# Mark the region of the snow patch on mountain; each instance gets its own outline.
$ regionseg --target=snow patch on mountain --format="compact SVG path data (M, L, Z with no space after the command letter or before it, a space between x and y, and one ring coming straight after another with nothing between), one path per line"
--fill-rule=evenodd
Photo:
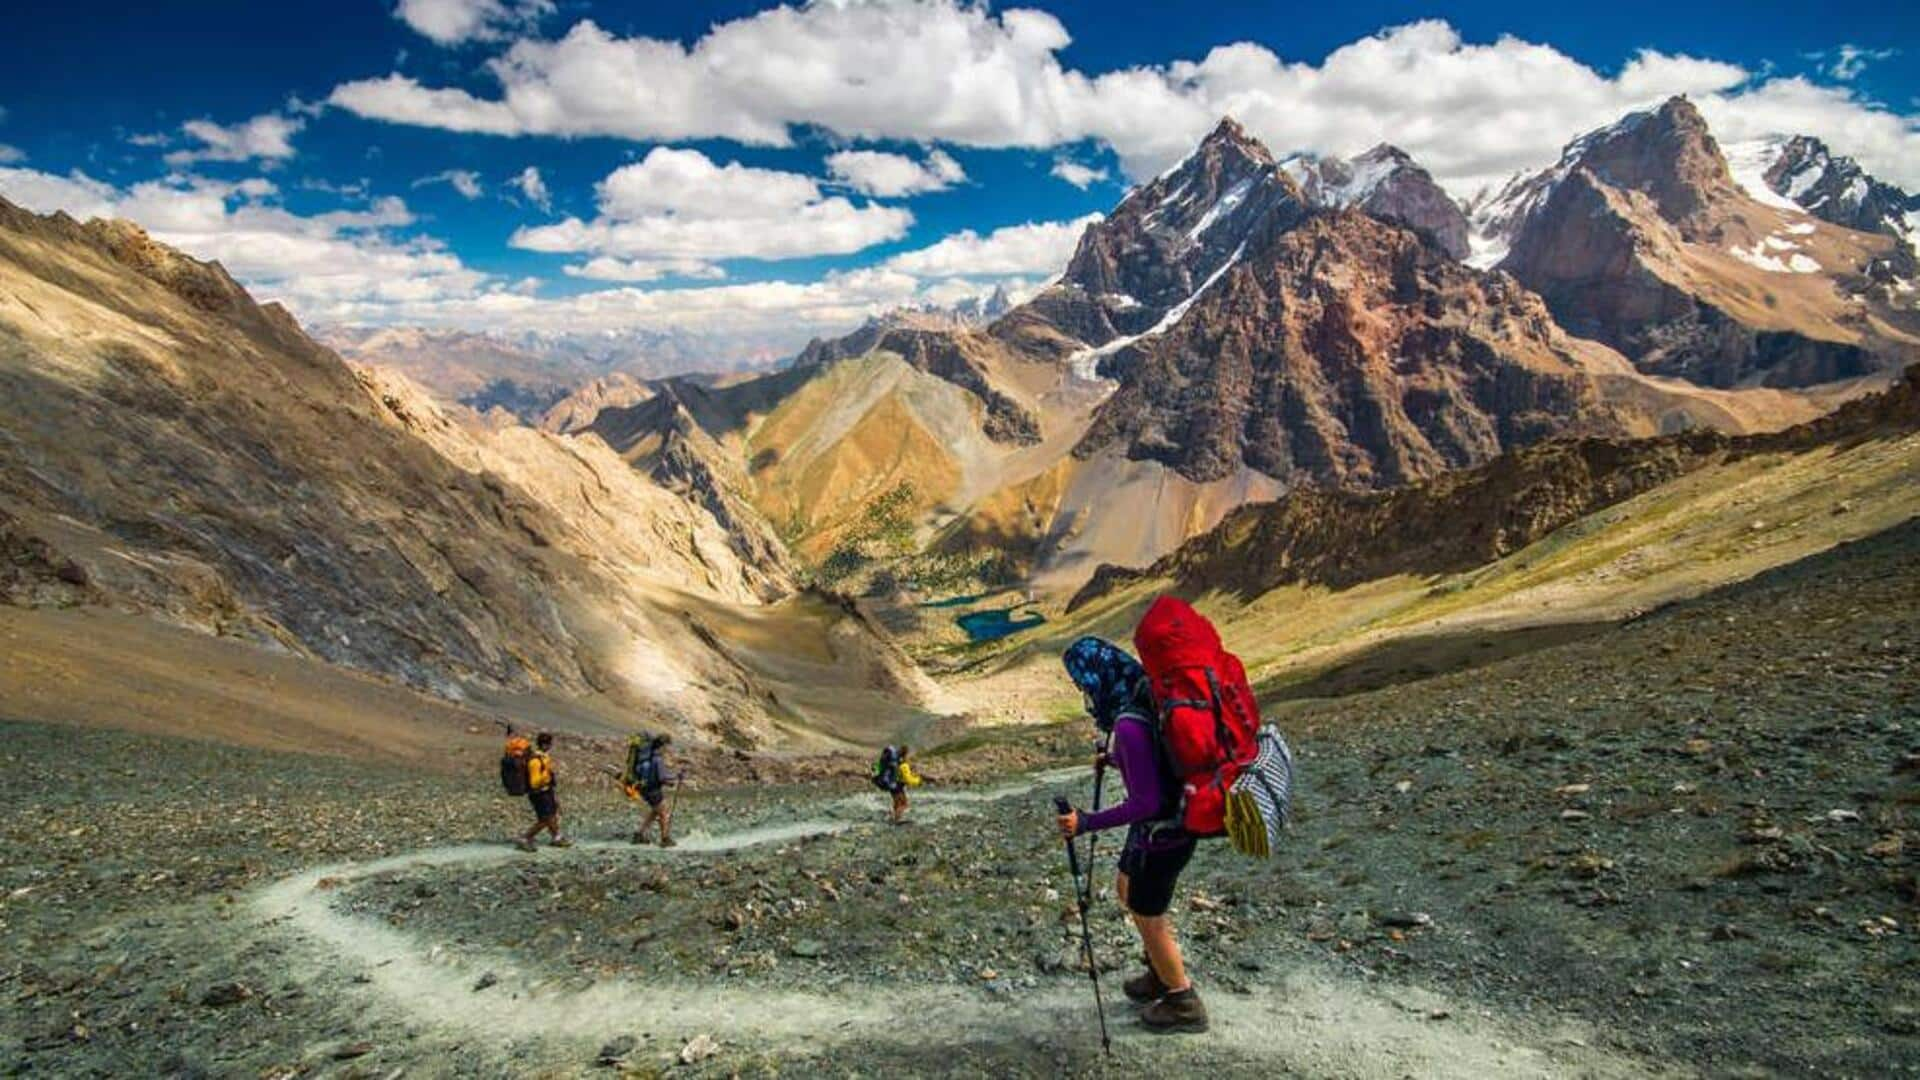
M1766 180L1767 172L1778 162L1787 142L1778 137L1724 145L1722 150L1734 182L1750 197L1768 206L1796 213L1805 213L1804 209L1789 195L1774 190Z
M1762 270L1777 273L1818 273L1824 269L1819 262L1799 250L1799 244L1777 233L1763 238L1750 247L1731 246L1728 250L1734 258Z
M1243 240L1228 259L1224 262L1184 300L1168 309L1157 323L1148 329L1137 334L1117 337L1099 346L1076 351L1067 358L1067 365L1077 379L1091 383L1111 383L1097 372L1100 361L1138 342L1156 337L1177 325L1198 299L1213 285L1241 260L1247 243Z
M1217 200L1187 232L1188 240L1196 240L1210 228L1214 223L1240 205L1244 201L1258 176L1250 176L1237 183Z

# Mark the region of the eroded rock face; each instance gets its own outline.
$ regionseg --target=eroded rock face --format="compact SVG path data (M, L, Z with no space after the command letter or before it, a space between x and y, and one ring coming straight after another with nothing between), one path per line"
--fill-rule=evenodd
M653 397L632 407L604 409L587 430L603 439L655 482L708 511L725 531L728 543L744 565L757 568L759 583L770 597L790 591L795 574L790 556L775 530L744 494L748 486L732 458L699 423L682 398L686 385L672 380L661 384Z
M1683 98L1673 98L1653 112L1633 114L1590 143L1579 156L1579 167L1614 189L1638 192L1652 201L1661 219L1675 226L1686 240L1698 241L1707 237L1721 222L1729 203L1740 196L1718 147L1697 108Z
M589 428L601 412L607 409L634 405L649 399L653 394L651 387L643 380L625 373L615 373L594 379L579 387L553 405L540 417L538 426L545 430L561 434L568 434Z
M1159 460L1202 482L1227 475L1242 464L1285 480L1368 486L1390 485L1484 460L1506 448L1568 431L1604 432L1614 428L1540 301L1507 277L1474 272L1408 230L1360 212L1322 212L1296 226L1277 218L1232 269L1170 331L1119 352L1111 365L1121 381L1076 452L1084 456L1117 443L1132 457Z

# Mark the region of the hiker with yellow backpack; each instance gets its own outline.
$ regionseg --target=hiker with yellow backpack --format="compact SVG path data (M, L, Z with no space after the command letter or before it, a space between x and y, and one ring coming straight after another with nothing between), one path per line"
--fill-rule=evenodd
M904 825L908 804L906 789L921 786L922 779L917 773L910 759L910 749L906 744L885 746L872 766L870 780L877 787L889 793L891 800L890 820L893 825Z
M510 728L501 763L502 783L509 795L526 795L537 820L515 843L523 851L536 851L535 838L543 828L549 832L551 846L564 848L572 846L572 841L561 832L557 793L557 777L551 753L554 738L550 732L541 732L530 745L524 737L515 735Z

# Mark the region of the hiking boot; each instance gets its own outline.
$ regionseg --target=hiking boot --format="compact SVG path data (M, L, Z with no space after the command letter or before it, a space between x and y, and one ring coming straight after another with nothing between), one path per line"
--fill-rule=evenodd
M1205 1008L1196 992L1190 987L1185 990L1167 993L1141 1011L1140 1020L1144 1027L1156 1033L1200 1033L1208 1030L1208 1020Z
M667 836L663 836L659 846L664 849L676 847L678 842Z
M635 845L642 845L648 842L647 836L643 833L639 832L635 832L631 838L631 843Z
M513 841L515 847L524 852L535 852L537 849L536 844L532 840L525 838L520 838Z
M1145 1005L1156 1001L1167 993L1167 989L1154 971L1150 968L1141 974L1124 982L1122 988L1127 998L1136 1004Z
M551 846L558 848L569 848L574 845L571 838L566 836L562 836L552 839Z

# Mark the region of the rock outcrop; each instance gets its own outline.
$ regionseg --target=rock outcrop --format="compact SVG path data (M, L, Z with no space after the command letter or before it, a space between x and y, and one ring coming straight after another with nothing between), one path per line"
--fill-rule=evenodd
M1867 173L1852 157L1833 155L1823 141L1803 134L1778 142L1761 178L1770 191L1790 199L1820 219L1860 231L1880 233L1903 241L1911 252L1920 241L1920 194L1910 194Z
M761 568L764 582L775 591L788 591L794 578L794 567L778 534L748 498L749 483L728 452L697 421L684 400L685 384L668 380L653 397L629 407L601 410L587 430L615 448L632 466L663 487L707 510L725 531L729 545L745 565Z

